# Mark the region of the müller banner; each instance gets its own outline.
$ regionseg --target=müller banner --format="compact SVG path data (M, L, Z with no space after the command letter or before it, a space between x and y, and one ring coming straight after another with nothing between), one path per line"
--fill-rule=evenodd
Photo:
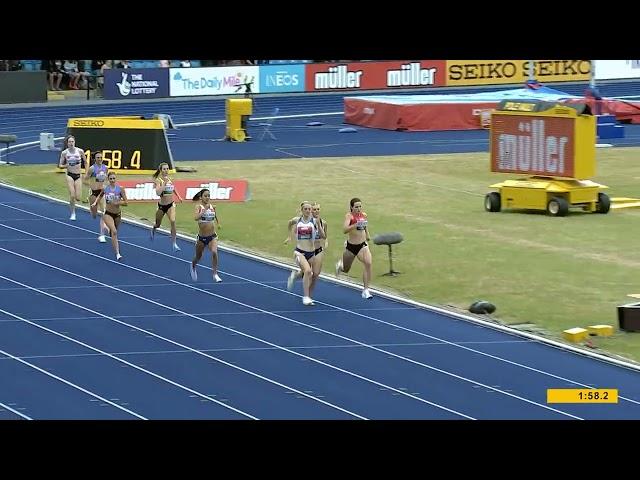
M445 60L402 60L400 61L376 62L355 62L312 64L306 65L305 76L305 91L310 92L338 90L358 90L391 89L445 86Z
M250 200L249 186L247 180L229 180L225 179L215 180L189 179L191 180L174 180L175 191L185 201L191 201L194 195L204 188L209 189L212 202L242 202ZM128 180L118 181L118 184L125 189L128 200L134 202L155 202L159 200L159 196L156 194L154 182L151 180Z

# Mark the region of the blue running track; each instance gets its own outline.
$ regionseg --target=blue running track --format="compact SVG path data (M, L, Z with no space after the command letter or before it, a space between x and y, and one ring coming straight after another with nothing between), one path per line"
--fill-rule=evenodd
M300 284L292 293L285 289L288 268L225 249L221 253L221 284L212 283L206 254L199 268L199 282L191 282L188 270L194 242L180 238L181 253L171 254L168 236L158 235L153 243L145 227L129 223L121 224L122 262L115 261L110 244L96 241L97 221L79 208L77 222L68 221L68 207L59 202L0 187L0 419L640 419L640 370L578 353L430 307L404 302L377 292L372 300L362 300L359 290L328 278L319 281L313 307L302 306ZM620 400L617 404L546 404L547 388L619 388Z

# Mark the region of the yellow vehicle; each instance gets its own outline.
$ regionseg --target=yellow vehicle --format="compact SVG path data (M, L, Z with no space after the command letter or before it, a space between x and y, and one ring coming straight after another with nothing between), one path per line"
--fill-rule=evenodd
M588 180L578 180L556 179L549 177L532 177L524 179L509 180L489 186L499 191L488 193L485 197L485 209L490 212L498 212L503 209L524 209L545 210L551 216L566 216L570 208L577 208L583 211L605 214L609 212L611 203L608 195L599 190L609 188Z
M505 208L543 210L553 216L564 216L573 208L596 213L607 213L611 207L610 197L601 191L607 188L588 179L595 175L595 159L596 121L585 104L566 105L536 100L527 101L503 100L491 116L490 150L491 172L525 174L526 178L508 180L489 186L499 191L488 193L485 197L485 209L490 212L497 212Z

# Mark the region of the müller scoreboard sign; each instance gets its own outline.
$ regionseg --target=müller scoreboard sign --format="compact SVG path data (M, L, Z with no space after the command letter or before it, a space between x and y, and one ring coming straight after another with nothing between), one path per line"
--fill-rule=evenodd
M595 175L595 117L589 114L581 114L585 105L567 106L553 103L532 101L528 102L504 100L492 115L490 139L491 165L491 172L526 174L530 175L582 179L587 179Z

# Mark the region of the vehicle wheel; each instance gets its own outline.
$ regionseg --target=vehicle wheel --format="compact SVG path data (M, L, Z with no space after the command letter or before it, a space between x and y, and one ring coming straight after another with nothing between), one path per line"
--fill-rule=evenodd
M552 197L549 201L547 205L547 211L550 215L555 216L563 216L567 215L569 209L569 205L567 201L561 197Z
M598 202L596 205L596 213L600 213L605 214L609 212L611 203L609 198L607 194L603 193L598 193Z
M492 212L499 212L501 209L501 198L499 193L495 192L491 192L486 195L484 204L487 211Z

